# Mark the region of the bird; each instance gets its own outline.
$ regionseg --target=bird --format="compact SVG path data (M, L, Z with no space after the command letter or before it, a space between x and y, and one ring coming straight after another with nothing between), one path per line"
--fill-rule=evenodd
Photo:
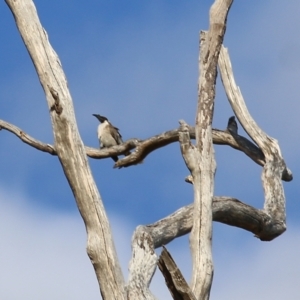
M100 149L107 148L114 146L119 145L123 143L122 137L120 133L118 128L112 125L106 117L98 114L92 114L100 121L100 125L98 126L97 133L100 145ZM112 158L116 163L118 160L118 156L112 156ZM130 153L129 151L125 153L125 155L129 155Z
M230 133L237 134L238 134L238 127L237 123L235 119L235 116L233 116L229 118L228 122L227 129Z

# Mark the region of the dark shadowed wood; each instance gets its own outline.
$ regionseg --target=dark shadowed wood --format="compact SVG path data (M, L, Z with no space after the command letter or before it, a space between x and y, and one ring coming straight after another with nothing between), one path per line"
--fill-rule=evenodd
M179 142L179 129L174 129L154 136L146 140L142 140L134 138L127 140L124 144L106 149L90 148L92 147L85 146L86 154L90 157L96 159L102 159L117 155L123 154L127 151L136 148L131 155L125 157L119 160L115 166L120 168L135 165L145 159L148 154L160 148L175 142ZM258 147L245 137L238 135L234 136L226 130L224 131L216 129L212 129L213 137L213 143L217 145L227 145L235 149L243 152L255 162L262 166L265 164L265 159L262 151ZM57 155L54 145L44 143L35 139L18 127L10 123L0 119L0 130L4 129L14 134L27 144L36 149L53 155ZM287 181L291 181L293 177L291 172L287 167L282 176L282 180ZM194 127L189 126L189 131L191 139L195 139L195 131Z
M165 279L168 288L174 300L196 300L196 299L187 283L172 257L164 246L158 262L158 266Z

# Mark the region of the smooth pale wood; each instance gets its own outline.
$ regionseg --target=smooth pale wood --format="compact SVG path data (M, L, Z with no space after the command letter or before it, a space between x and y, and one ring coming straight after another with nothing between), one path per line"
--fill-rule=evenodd
M199 150L195 146L191 144L187 124L183 121L181 121L181 131L179 135L179 138L182 154L186 164L190 171L194 180L194 194L193 217L192 228L190 238L190 244L192 255L192 263L193 268L191 289L197 300L198 299L209 299L209 295L212 282L213 268L211 247L212 229L212 199L207 199L210 194L203 196L202 191L208 191L212 183L208 180L210 184L208 188L202 186L206 184L201 177L200 170L200 161L201 159ZM204 172L207 176L209 169ZM202 181L202 185L200 185L200 181Z
M213 43L209 44L210 41L206 40L207 46L205 43L205 33L202 31L200 41L199 73L198 90L198 105L197 109L195 130L197 150L199 151L197 167L191 167L191 164L188 165L194 181L194 204L193 225L190 236L190 245L192 256L192 274L191 287L196 299L206 300L209 299L213 276L212 239L212 202L214 190L214 178L216 167L212 137L212 124L214 108L215 90L215 86L217 70L211 55L209 58L209 51L218 56L218 50ZM207 67L209 63L212 67Z
M244 129L260 148L264 154L265 158L265 163L262 174L262 181L265 195L264 210L271 217L273 226L277 225L277 231L285 232L286 228L285 196L281 179L284 171L286 169L286 165L282 156L280 148L277 141L269 136L260 128L258 126L250 114L247 108L240 90L235 82L228 52L223 46L222 48L219 60L219 65L222 81L229 101L239 121Z
M263 241L270 241L283 233L277 226L276 221L271 218L267 213L262 210L258 209L246 204L235 198L229 197L214 196L212 205L213 219L214 221L243 229L252 233L258 238ZM152 224L147 225L148 231L153 238L154 248L158 248L169 243L174 239L189 233L191 231L193 224L193 204L190 204L179 209L175 212L164 218Z
M129 266L129 280L127 288L127 298L131 300L154 300L156 299L149 290L149 286L156 269L158 258L154 250L153 244L154 245L152 237L149 233L147 227L143 226L138 226L135 231L132 240L132 257Z
M205 300L209 299L213 276L213 264L211 244L212 240L212 204L214 188L214 177L216 166L214 155L212 135L212 124L214 108L215 90L215 86L217 74L217 65L220 48L222 44L225 32L227 15L232 4L232 0L216 0L210 10L210 27L207 34L203 33L200 38L200 46L199 69L200 74L198 84L198 101L195 130L196 134L196 143L199 154L195 156L195 150L193 159L185 157L193 153L190 151L185 154L184 147L181 147L184 158L194 180L194 205L193 226L190 237L190 242L193 266L191 286L193 293L197 299ZM182 133L188 141L190 135Z
M164 246L162 252L159 258L158 265L160 270L165 278L166 284L174 300L196 300L196 299L178 267L170 254Z
M78 132L72 101L67 85L67 81L58 57L49 42L47 34L40 23L35 6L31 0L6 0L6 2L12 12L25 45L33 62L42 86L46 95L51 118L55 143L55 149L76 200L78 208L86 226L87 236L87 251L95 270L103 299L108 300L125 299L125 295L124 282L112 239L109 223L98 191L92 176L87 159L84 146Z

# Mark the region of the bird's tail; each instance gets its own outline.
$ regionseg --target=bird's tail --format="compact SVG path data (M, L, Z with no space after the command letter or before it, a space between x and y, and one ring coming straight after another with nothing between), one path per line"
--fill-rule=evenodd
M110 157L115 161L113 162L117 162L118 160L118 156L114 156Z
M123 154L126 156L127 156L131 154L130 150L129 152L128 150L127 152Z
M115 161L113 162L117 162L118 160L118 156L114 156L110 157ZM129 152L128 150L127 152L123 154L126 156L127 156L131 154L130 150Z

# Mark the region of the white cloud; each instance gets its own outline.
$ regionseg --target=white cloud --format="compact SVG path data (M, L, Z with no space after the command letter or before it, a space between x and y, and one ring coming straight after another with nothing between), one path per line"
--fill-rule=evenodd
M298 258L298 250L300 246L299 228L295 227L290 229L280 237L271 242L261 242L253 238L243 245L243 243L239 246L235 243L230 247L225 247L219 250L219 255L223 252L223 258L219 260L215 270L215 285L213 285L211 300L218 299L242 299L249 300L256 299L260 300L269 299L279 300L284 299L297 299L300 291L299 283L300 271L300 261Z
M0 273L0 298L9 300L24 299L99 299L99 293L92 266L85 252L85 232L83 224L79 216L72 216L65 214L56 214L34 208L28 205L28 199L22 195L15 192L0 190L1 215L0 226L0 234L1 238L0 251L1 268Z
M1 238L0 251L1 264L0 277L0 298L8 300L25 299L99 299L98 285L92 267L85 251L85 229L79 215L71 215L51 212L34 208L29 205L26 196L10 191L0 190L1 217L0 224L0 234ZM281 237L270 243L263 243L249 237L248 233L219 224L215 229L214 255L215 259L215 278L213 286L211 299L279 299L297 299L300 289L297 283L300 275L300 262L298 258L298 250L300 246L299 228L293 228L289 230ZM135 224L115 214L110 214L112 226L117 248L125 275L130 257L130 240ZM188 281L191 273L188 240L185 236L167 246ZM171 299L158 269L150 289L160 299Z

